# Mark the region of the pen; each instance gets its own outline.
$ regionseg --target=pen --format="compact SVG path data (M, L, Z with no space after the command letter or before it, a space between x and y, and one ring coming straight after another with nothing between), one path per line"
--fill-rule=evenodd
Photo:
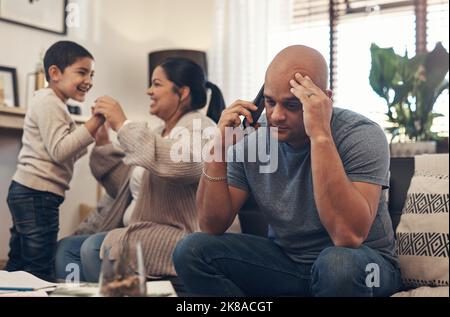
M34 289L33 288L19 287L0 287L0 291L34 291Z

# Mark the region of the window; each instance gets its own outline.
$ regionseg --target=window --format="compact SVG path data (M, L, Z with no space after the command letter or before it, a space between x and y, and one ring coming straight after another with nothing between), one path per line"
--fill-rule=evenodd
M368 79L371 65L370 44L373 42L382 47L393 47L397 54L403 54L407 51L411 57L426 44L426 48L432 50L437 41L443 41L445 48L449 49L448 40L449 32L448 17L449 11L447 0L306 0L292 0L291 10L292 14L290 34L295 36L290 44L301 42L318 48L328 59L330 66L330 85L334 92L335 106L351 109L365 115L385 127L385 112L387 107L384 101L373 92ZM448 137L448 91L442 94L435 106L435 111L443 113L446 117L435 119L432 130ZM308 34L318 34L312 39L308 39ZM324 36L325 32L329 34L326 44ZM420 13L424 16L425 20L420 18ZM425 17L425 8L428 13Z
M407 50L410 56L415 54L415 49L414 29L414 13L411 9L403 12L387 13L375 12L363 17L345 19L337 25L337 46L335 86L335 106L351 109L368 117L384 127L385 123L385 113L387 109L386 103L372 89L369 82L369 76L371 64L370 46L372 42L382 47L393 47L397 54L403 54Z
M427 11L427 49L432 50L436 42L442 42L445 48L449 51L449 2L444 0L429 0L429 5ZM437 132L443 136L449 136L449 95L448 90L441 94L434 107L435 111L444 115L444 117L436 118L433 122L432 132ZM445 79L449 80L449 73Z

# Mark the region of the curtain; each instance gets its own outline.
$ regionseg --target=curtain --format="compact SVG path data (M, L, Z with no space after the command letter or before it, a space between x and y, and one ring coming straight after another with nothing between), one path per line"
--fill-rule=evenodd
M288 28L288 24L290 0L215 0L215 24L213 47L210 53L210 80L220 87L224 95L227 105L239 99L252 101L264 82L265 71L270 61L278 50L278 45L271 43L270 37L275 33Z

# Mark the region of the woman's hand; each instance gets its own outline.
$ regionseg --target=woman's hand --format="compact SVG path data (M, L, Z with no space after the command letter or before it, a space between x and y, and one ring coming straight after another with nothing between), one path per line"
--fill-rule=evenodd
M99 97L95 102L94 110L94 114L100 114L104 116L106 120L109 124L112 129L117 132L123 125L127 119L124 113L120 104L114 99L108 96Z

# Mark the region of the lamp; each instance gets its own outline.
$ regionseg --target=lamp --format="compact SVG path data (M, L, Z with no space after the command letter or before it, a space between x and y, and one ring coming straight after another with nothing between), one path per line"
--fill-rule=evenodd
M164 50L156 51L149 53L149 86L151 83L151 76L154 70L160 63L169 58L185 58L191 60L201 66L204 72L206 77L208 73L207 70L207 60L206 53L202 51L182 49L174 49L172 50Z

